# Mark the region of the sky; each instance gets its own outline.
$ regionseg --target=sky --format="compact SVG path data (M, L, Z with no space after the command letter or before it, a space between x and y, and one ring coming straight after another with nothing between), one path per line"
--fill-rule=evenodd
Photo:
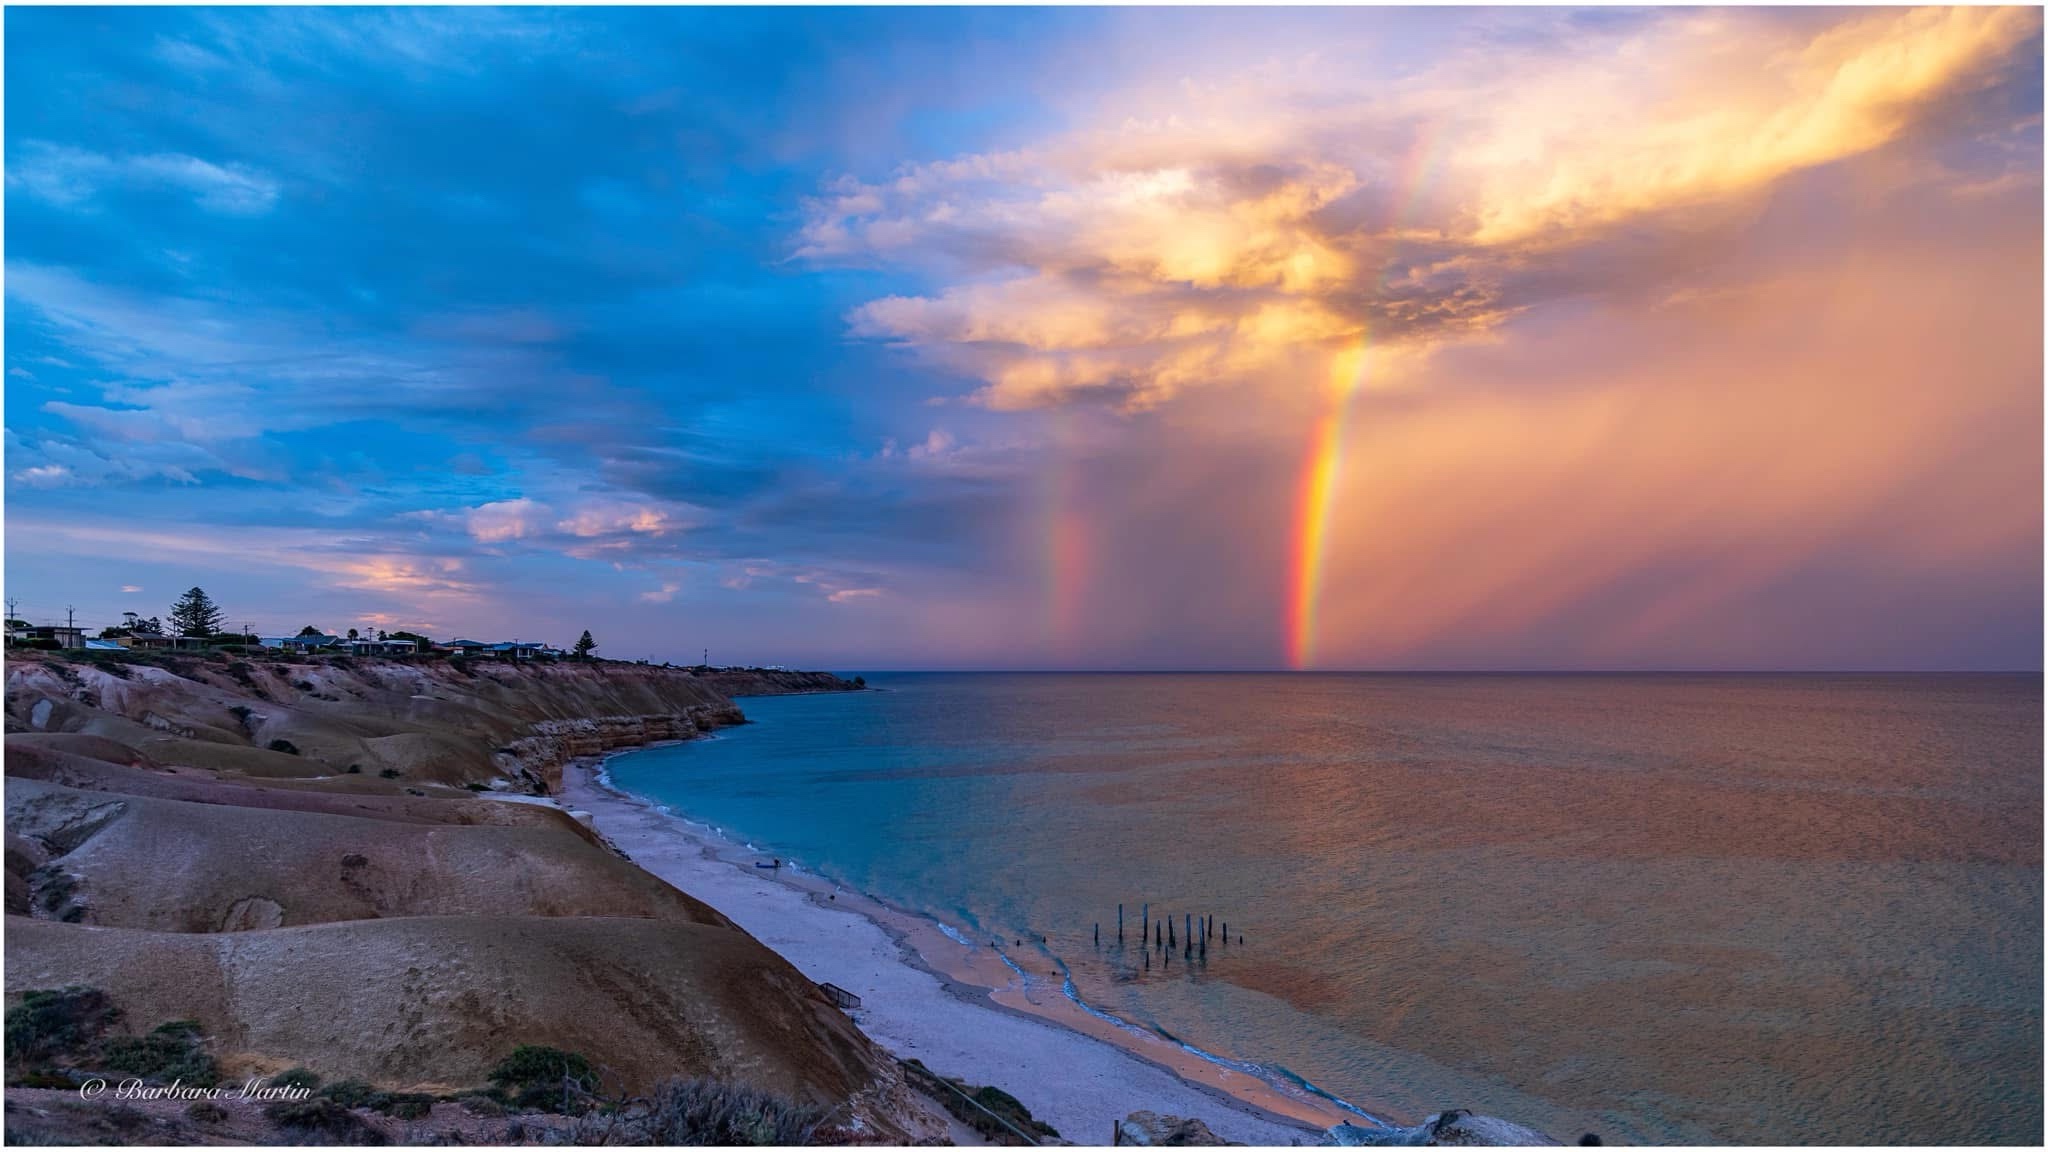
M259 633L374 628L566 644L587 627L607 657L841 668L1316 669L2040 669L2043 647L2042 27L2039 9L1277 10L14 9L5 11L5 580L22 616L97 626L157 614L195 583Z

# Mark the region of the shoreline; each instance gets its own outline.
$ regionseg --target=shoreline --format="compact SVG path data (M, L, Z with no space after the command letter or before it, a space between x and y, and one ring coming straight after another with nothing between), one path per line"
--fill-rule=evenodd
M1099 1132L1139 1110L1201 1118L1222 1138L1269 1146L1316 1142L1328 1127L1365 1118L1322 1097L1289 1091L1139 1028L1094 1014L1064 994L1058 971L1031 972L999 949L973 944L929 917L901 910L792 866L773 871L751 867L757 853L649 799L613 787L604 766L611 756L689 741L664 741L565 763L558 806L578 814L635 865L716 908L815 981L833 983L863 998L863 1007L851 1013L864 1033L900 1059L919 1058L936 1073L1008 1091L1070 1141L1101 1144Z

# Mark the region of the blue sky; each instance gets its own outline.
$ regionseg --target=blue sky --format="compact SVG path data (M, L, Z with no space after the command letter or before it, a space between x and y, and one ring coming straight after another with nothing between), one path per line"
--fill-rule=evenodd
M1906 27L1813 12L1709 19L1657 13L385 9L10 9L7 13L6 584L32 618L158 613L194 582L263 631L360 625L566 640L589 626L613 656L879 666L1164 667L1367 666L2015 666L2040 653L2039 440L1999 438L2001 416L2038 414L2039 26L2029 19ZM1691 477L1630 452L1630 436L1682 436L1670 366L1699 363L1698 333L1716 331L1726 379L1754 376L1735 351L1843 381L1866 371L1848 334L1908 307L1932 275L2016 301L1979 315L1988 355L1926 450L1870 455L1871 429L1794 429L1853 499L1801 473L1711 512L1684 506L1702 458L1785 453L1755 437L1778 393L1734 397L1748 419L1700 433ZM1639 548L1641 507L1588 516L1585 490L1522 483L1541 456L1490 483L1533 502L1506 530L1446 475L1479 475L1505 450L1494 428L1521 418L1579 437L1589 485L1617 475L1684 526ZM1783 290L1807 308L1828 286L1785 287L1791 266L1891 284L1826 342L1783 347L1768 306L1715 315L1746 295ZM1302 461L1339 370L1374 382L1347 411L1331 507L1300 506ZM1909 90L1859 93L1813 80L1902 40L1933 45L1931 72ZM1884 542L1991 498L2014 514L1938 546L1942 564L1902 564ZM1903 422L1934 358L1935 338L1889 358L1922 375L1868 387L1861 404ZM1751 40L1788 62L1774 88L1723 71ZM1660 56L1685 82L1595 64L1626 43ZM1651 176L1621 155L1631 132L1686 153ZM1670 404L1629 431L1599 424L1617 397ZM1776 151L1742 144L1791 109L1805 118ZM1640 91L1660 119L1615 123L1614 93ZM1499 582L1446 592L1478 548ZM1328 553L1302 559L1305 522L1330 522ZM1512 120L1521 102L1552 113L1539 140ZM1734 179L1672 180L1697 155ZM1700 313L1632 315L1653 296ZM1599 366L1556 351L1602 339ZM1676 145L1657 124L1706 125Z

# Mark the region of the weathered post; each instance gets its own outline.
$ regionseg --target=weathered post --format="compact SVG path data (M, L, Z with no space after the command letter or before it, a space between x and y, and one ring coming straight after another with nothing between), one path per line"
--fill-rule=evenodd
M1120 943L1123 939L1123 906L1120 902L1117 909L1118 921L1118 939Z
M1167 946L1169 949L1177 945L1177 943L1170 917L1167 920Z
M1141 907L1141 939L1150 939L1149 903L1143 903Z
M1094 923L1094 943L1098 948L1100 944L1100 929L1099 922Z

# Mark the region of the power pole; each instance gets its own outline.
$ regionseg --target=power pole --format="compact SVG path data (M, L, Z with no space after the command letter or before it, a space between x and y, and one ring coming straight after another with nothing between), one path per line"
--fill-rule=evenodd
M18 605L19 601L18 597L9 596L6 601L7 607L7 615L9 619L16 619L20 618Z
M75 630L75 609L71 606L67 605L67 629L71 630Z

